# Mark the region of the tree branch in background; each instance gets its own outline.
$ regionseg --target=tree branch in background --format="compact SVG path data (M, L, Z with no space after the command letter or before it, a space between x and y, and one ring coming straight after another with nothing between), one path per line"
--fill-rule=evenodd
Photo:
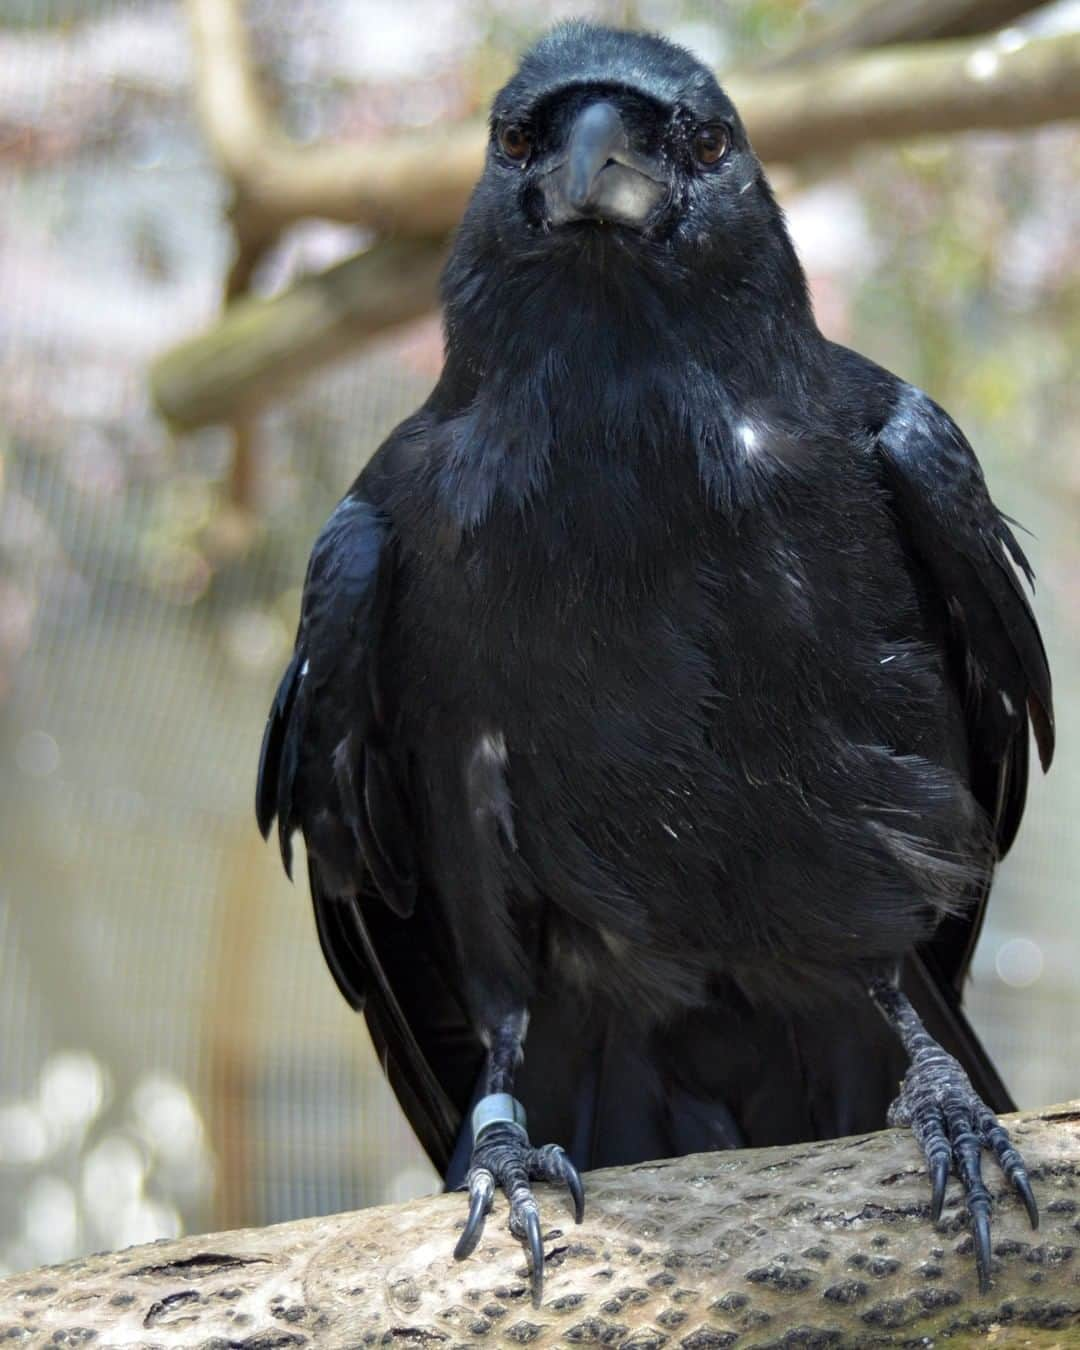
M240 517L250 511L255 493L257 436L254 416L235 411L231 415L232 448L228 487L228 499ZM250 294L254 275L261 261L274 247L276 236L256 233L244 228L238 219L235 204L232 213L235 251L224 289L224 311L227 316L238 301ZM248 531L242 528L237 536L237 542L244 546Z
M390 137L374 143L295 146L271 128L259 98L238 0L188 0L197 54L200 112L218 164L235 187L240 218L257 220L267 233L307 215L368 225L381 233L423 237L445 234L457 224L482 165L486 133L478 122ZM775 71L726 81L762 159L796 160L825 151L846 150L866 141L981 128L1017 128L1080 115L1080 34L999 46L983 38L844 57L807 70Z
M817 62L859 50L903 43L920 43L932 40L970 37L993 32L1014 23L1033 10L1043 7L1047 0L877 0L877 2L849 17L775 60L760 65L761 70L788 69Z
M980 128L1017 128L1080 115L1080 34L1010 44L984 39L892 48L843 58L807 68L732 79L727 84L742 111L758 152L764 159L793 161L850 151L865 142ZM157 408L175 428L184 429L233 420L241 409L248 415L292 381L343 354L383 329L418 316L435 305L438 267L444 245L422 238L384 242L319 276L307 278L274 300L246 301L226 314L215 328L170 350L154 364L150 379ZM241 195L249 210L292 211L371 223L371 200L360 193L374 158L380 163L393 152L387 145L326 147L339 166L322 181L322 169L290 181L283 161L270 173L265 160L258 181L246 179L243 194L266 190L271 196ZM468 124L443 133L458 148L439 170L438 200L423 209L422 223L456 224L480 166L484 140L478 128ZM432 187L431 166L440 156L424 133L425 173L417 169L414 145L395 171L410 182L408 193L398 201L400 235L416 234L405 226L417 190ZM247 146L260 119L249 111L240 114L239 130L222 136L211 128L212 143L232 156ZM325 165L319 151L292 148L285 159ZM219 8L209 0L193 0L193 8ZM225 104L224 87L210 102Z
M442 242L393 239L343 261L324 272L307 276L273 299L244 298L231 305L214 329L169 350L154 363L149 377L155 406L176 430L183 430L250 417L265 401L277 397L303 377L376 334L431 311L446 250Z
M765 160L795 162L815 154L848 152L865 143L981 129L1012 130L1080 116L1080 34L1026 40L1011 33L1009 41L987 38L893 47L838 59L804 69L763 74L746 83L734 78L726 84L742 113L757 152Z
M269 234L302 217L312 216L367 225L381 231L426 238L446 234L458 222L470 187L480 172L484 150L484 126L475 122L423 133L389 136L376 142L297 146L278 132L260 95L240 0L188 0L188 12L195 46L198 112L215 160L236 193L235 218L239 226Z
M526 1344L636 1347L827 1346L840 1350L933 1344L1045 1347L1070 1345L1080 1320L1080 1290L1075 1279L1075 1178L1080 1171L1080 1102L1009 1118L1010 1129L1027 1158L1045 1218L1037 1234L990 1159L985 1164L996 1207L992 1292L980 1297L965 1215L951 1204L936 1231L928 1219L929 1184L917 1149L906 1129L811 1145L706 1154L591 1174L586 1222L576 1228L556 1190L542 1188L548 1278L542 1307L531 1307L522 1247L506 1230L506 1205L499 1197L476 1254L459 1264L450 1256L465 1213L459 1193L398 1206L146 1246L0 1281L0 1335L15 1344L93 1344L101 1346L317 1346L324 1350L375 1344L412 1347Z

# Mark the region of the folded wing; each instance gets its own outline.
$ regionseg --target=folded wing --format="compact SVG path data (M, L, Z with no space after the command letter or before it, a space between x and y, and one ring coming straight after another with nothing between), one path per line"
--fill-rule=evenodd
M272 703L262 743L256 791L256 817L265 838L276 820L283 864L291 876L293 834L298 828L304 836L317 930L324 957L346 1001L366 1017L379 1057L416 1133L438 1167L447 1166L482 1054L461 1009L448 952L433 933L433 906L421 903L413 820L403 771L379 717L378 651L393 592L395 542L389 519L363 492L363 478L336 508L316 541L307 572L295 650Z
M1051 682L1044 645L1020 576L1032 582L1032 570L1006 518L995 508L971 446L951 418L923 392L897 381L895 397L877 435L876 452L901 532L917 565L922 568L943 606L953 671L962 695L969 744L971 789L992 823L998 859L1012 846L1024 808L1028 775L1029 734L1033 732L1043 769L1048 768L1055 748ZM981 924L986 895L973 913L944 923L926 955L947 985L958 992Z

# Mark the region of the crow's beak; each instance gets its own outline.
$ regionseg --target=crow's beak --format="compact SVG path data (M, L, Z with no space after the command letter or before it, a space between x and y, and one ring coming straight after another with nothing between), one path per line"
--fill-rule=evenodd
M631 149L626 128L616 108L608 102L589 104L578 116L571 129L565 151L540 180L549 224L558 225L589 219L644 229L657 206L669 196L670 185L657 165Z

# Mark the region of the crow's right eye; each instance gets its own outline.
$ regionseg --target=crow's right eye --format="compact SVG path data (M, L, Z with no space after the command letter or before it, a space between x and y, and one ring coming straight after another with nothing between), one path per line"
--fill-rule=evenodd
M721 124L704 126L697 131L693 144L694 155L701 165L712 168L724 158L730 147L730 134L727 128Z
M499 145L502 151L509 159L520 162L527 158L532 147L532 141L528 134L519 126L515 124L506 124L499 129L498 138Z

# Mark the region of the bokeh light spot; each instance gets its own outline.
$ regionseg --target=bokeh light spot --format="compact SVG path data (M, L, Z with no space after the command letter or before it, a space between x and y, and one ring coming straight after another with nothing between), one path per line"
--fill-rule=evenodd
M19 769L29 776L41 779L48 777L59 767L61 760L58 744L52 736L43 730L34 730L27 733L20 739L16 748L16 762Z
M1041 948L1032 940L1025 938L1017 938L1004 942L998 950L995 960L995 968L1000 979L1007 985L1017 988L1025 988L1036 982L1043 972L1044 960Z

